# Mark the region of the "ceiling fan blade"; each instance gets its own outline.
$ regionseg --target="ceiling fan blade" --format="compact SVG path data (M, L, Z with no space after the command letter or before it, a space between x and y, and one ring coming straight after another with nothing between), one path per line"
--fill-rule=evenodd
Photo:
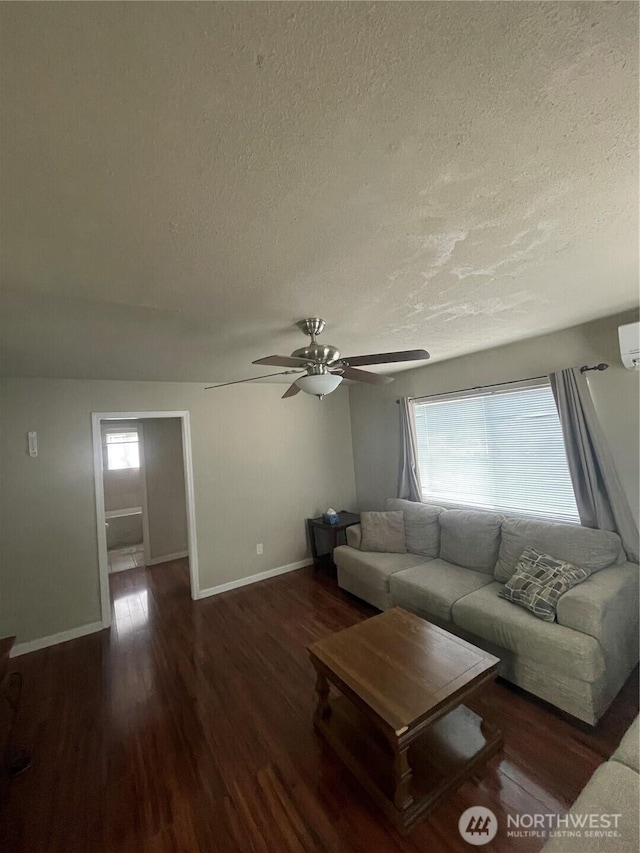
M378 385L387 384L393 381L393 377L378 374L353 368L347 366L340 370L344 378Z
M287 390L283 395L281 399L283 399L294 396L300 392L300 387L294 382Z
M266 357L251 362L254 364L289 367L306 367L310 362L306 359L295 357L273 355Z
M221 383L213 386L206 386L204 390L211 390L211 389L249 382L280 375L288 375L298 373L304 371L288 370L249 378L225 383Z
M424 349L418 349L416 350L411 350L349 357L341 359L342 362L352 367L364 366L374 364L409 361L425 360L430 358L430 354Z

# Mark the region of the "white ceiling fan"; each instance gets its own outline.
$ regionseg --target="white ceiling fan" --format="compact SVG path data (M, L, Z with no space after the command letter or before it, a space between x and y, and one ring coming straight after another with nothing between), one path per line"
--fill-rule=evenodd
M315 340L325 327L325 321L320 318L307 318L296 323L302 332L310 337L310 343L296 350L289 356L272 355L256 360L253 364L287 367L292 369L280 372L207 387L207 389L253 381L271 376L301 373L283 395L283 399L294 396L301 391L322 398L336 389L344 379L359 381L374 384L388 384L394 378L358 369L361 366L386 363L425 360L431 357L426 350L420 349L346 357L341 357L339 350L334 345L322 344Z

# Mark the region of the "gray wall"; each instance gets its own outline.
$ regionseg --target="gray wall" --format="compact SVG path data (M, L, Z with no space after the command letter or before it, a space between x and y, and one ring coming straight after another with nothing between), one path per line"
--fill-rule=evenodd
M355 384L349 390L358 506L360 510L383 508L386 497L396 495L399 441L399 414L395 399L402 396L421 396L545 374L558 369L605 361L611 365L607 371L587 373L588 380L599 416L632 509L637 515L639 508L639 437L640 373L624 369L620 361L617 326L637 319L637 312L628 312L555 333L446 361L438 362L399 375L392 384L377 387ZM413 342L429 349L428 340Z
M0 449L3 466L0 488L1 545L0 634L17 634L19 643L40 638L100 620L100 609L91 424L91 412L110 412L190 410L200 582L203 589L301 560L307 555L304 519L328 507L356 509L348 398L344 387L321 401L304 394L282 401L283 385L251 384L204 392L201 384L32 379L4 379L0 387L3 418ZM26 451L26 432L39 431L39 456L32 460ZM256 556L257 542L264 543L264 555Z
M146 482L149 536L149 555L152 560L188 551L188 544L182 435L182 424L180 418L141 419L144 448L144 471Z

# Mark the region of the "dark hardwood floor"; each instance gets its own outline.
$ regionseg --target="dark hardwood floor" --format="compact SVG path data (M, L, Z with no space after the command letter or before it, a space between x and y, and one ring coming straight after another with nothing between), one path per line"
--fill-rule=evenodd
M637 712L637 674L628 682L607 715L595 729L579 723L501 680L487 690L476 709L498 724L505 733L505 748L480 774L438 805L428 818L403 837L384 818L313 729L314 675L306 649L309 643L374 614L374 610L338 589L334 580L305 569L199 602L190 601L186 560L147 569L135 569L112 576L114 623L110 630L15 659L12 666L24 675L23 699L13 739L32 750L33 767L14 780L0 819L0 850L10 853L176 853L242 853L436 851L463 851L471 848L458 836L458 818L468 806L485 805L497 813L500 825L497 837L481 850L524 853L541 849L540 838L508 839L505 828L507 812L565 812L595 769L612 751Z

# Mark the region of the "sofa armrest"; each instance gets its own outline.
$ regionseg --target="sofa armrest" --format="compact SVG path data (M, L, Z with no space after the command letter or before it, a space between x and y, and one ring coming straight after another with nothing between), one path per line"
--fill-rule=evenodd
M356 549L360 549L362 535L361 530L361 524L352 525L346 528L346 540L348 545Z
M588 579L562 595L557 606L557 620L559 624L592 636L600 642L605 658L615 654L634 664L638 659L639 602L639 588L640 570L637 564L625 563L606 568L594 574Z

